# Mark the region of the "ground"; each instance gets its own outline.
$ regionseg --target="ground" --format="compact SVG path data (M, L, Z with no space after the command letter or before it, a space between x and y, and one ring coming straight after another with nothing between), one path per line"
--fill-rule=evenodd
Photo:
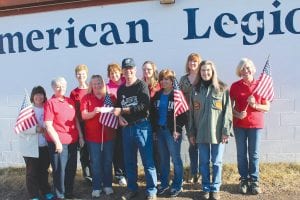
M221 189L221 199L228 200L254 200L258 199L269 200L277 199L288 200L299 199L300 191L300 164L261 164L261 187L264 193L257 195L250 195L252 194L243 195L238 193L238 176L236 166L231 164L232 165L225 165L223 172L223 183ZM8 168L0 170L0 200L23 200L28 199L25 182L24 168ZM78 170L76 177L74 188L74 194L78 199L85 200L91 199L91 193L92 189L91 184L82 178L80 170ZM184 183L183 187L184 191L175 200L180 200L201 199L201 184ZM121 199L122 194L126 191L126 187L122 187L114 183L113 186L114 194L110 196L103 195L98 199L109 200L117 200ZM134 200L140 200L145 198L144 194L145 184L142 170L140 170L140 175L139 182L140 188L138 197ZM171 199L166 196L157 197L158 200L162 200Z

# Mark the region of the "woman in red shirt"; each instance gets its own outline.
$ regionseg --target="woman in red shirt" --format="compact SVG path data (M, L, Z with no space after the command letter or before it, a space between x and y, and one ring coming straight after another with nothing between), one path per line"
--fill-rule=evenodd
M112 164L114 144L115 134L115 130L105 126L99 123L100 114L101 107L103 107L106 94L106 86L103 79L100 75L93 75L90 82L88 92L82 99L80 107L82 117L85 122L85 129L86 139L88 146L90 154L91 159L92 175L92 185L93 189L92 193L92 197L99 197L102 189L107 196L113 193L112 184ZM114 101L116 99L111 99Z
M250 188L251 194L258 194L262 192L259 186L259 147L262 129L264 126L264 113L270 109L270 103L266 100L255 94L253 92L259 82L253 78L256 71L254 64L250 59L243 58L237 66L236 71L237 76L242 79L232 84L230 91L230 95L233 105L233 122L236 142L238 170L240 175L240 193L246 194Z

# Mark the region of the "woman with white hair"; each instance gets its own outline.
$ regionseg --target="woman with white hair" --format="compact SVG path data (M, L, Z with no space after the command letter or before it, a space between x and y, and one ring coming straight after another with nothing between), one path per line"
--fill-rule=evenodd
M65 96L67 83L64 77L59 77L51 81L51 84L54 94L46 103L44 107L44 119L47 132L46 138L48 142L49 151L52 169L53 169L53 179L54 191L57 199L73 198L73 188L77 165L77 146L78 138L81 147L85 144L80 129L79 123L76 117L75 104L70 98Z
M253 92L259 82L253 78L256 71L255 67L252 61L247 58L242 58L236 69L236 75L241 78L241 79L232 84L230 91L230 96L233 103L233 124L234 128L237 152L237 159L238 169L240 176L240 182L239 189L242 194L246 194L249 189L251 193L255 195L261 193L261 190L259 186L259 147L262 129L264 126L264 113L270 109L270 102L253 93Z

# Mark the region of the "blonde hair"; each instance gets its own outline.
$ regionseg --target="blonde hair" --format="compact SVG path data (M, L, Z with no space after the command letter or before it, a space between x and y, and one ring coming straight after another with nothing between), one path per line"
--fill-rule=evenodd
M104 81L104 80L101 75L92 75L89 83L88 92L89 93L93 94L92 84L92 80L95 79L99 79L97 80L101 83L102 89L102 91L101 92L103 96L105 95L107 91L106 90L106 85Z
M201 70L202 66L203 66L207 65L211 67L212 72L212 76L211 81L214 88L217 94L218 93L224 91L227 87L225 83L218 79L217 73L215 65L212 61L208 60L204 60L200 63L198 75L199 77L195 85L196 89L199 90L202 82L204 82L204 81L201 76Z
M189 61L196 61L200 64L202 60L202 58L199 54L195 53L191 53L188 57L186 63L185 70L188 75L190 72L189 65Z
M144 65L149 64L151 65L153 71L153 75L154 76L150 77L150 83L149 85L152 90L152 88L156 88L156 87L158 83L158 74L157 67L155 63L151 61L145 61L143 64L143 68L144 66ZM146 83L146 79L143 75L143 79Z
M87 65L83 64L80 64L76 66L75 71L75 75L80 71L85 70L88 75L88 69Z
M256 68L252 60L251 60L247 58L242 58L239 63L237 67L236 68L236 75L239 77L241 77L241 70L246 66L248 66L254 74L256 72Z

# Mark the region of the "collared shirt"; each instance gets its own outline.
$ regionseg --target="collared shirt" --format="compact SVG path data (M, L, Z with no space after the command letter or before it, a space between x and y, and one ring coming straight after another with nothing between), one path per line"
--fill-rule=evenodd
M104 127L99 123L100 113L97 113L93 118L85 120L85 139L90 142L96 142L96 143L109 141L113 139L115 135L113 129L107 128L109 127ZM81 105L81 111L86 110L89 112L93 111L95 107L102 107L104 104L104 97L100 99L99 99L93 94L87 94L82 98ZM114 97L113 100L115 100Z
M53 126L57 133L61 143L64 144L70 144L78 141L78 131L76 125L75 105L74 101L67 97L66 97L62 100L54 96L46 102L44 106L44 121L51 121L53 122ZM47 141L52 141L52 140L48 133L46 136Z
M253 80L250 84L248 84L242 79L236 82L235 82L231 85L230 92L230 97L234 106L234 109L239 112L244 111L246 108L247 114L247 116L243 119L233 118L234 125L235 127L246 128L263 128L264 126L264 113L255 109L250 106L247 106L248 102L247 101L248 97L251 96L258 83L258 81L257 80ZM255 94L253 96L258 104L265 104L266 102L265 100Z

